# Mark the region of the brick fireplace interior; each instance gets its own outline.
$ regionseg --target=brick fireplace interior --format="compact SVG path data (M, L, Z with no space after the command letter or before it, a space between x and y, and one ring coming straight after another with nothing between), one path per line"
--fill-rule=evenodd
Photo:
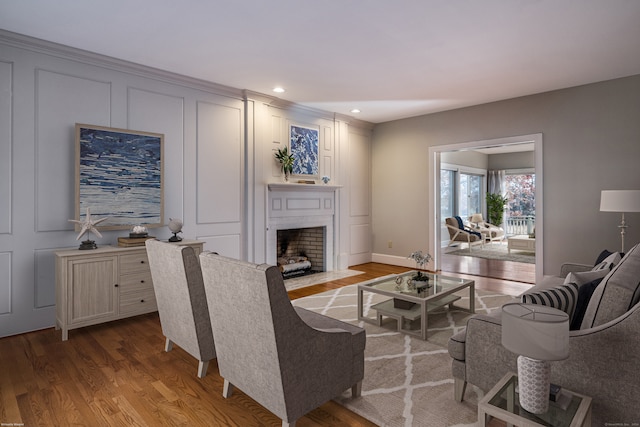
M326 227L310 227L306 228L286 229L277 231L277 263L285 278L298 277L303 275L312 274L325 271L325 237Z

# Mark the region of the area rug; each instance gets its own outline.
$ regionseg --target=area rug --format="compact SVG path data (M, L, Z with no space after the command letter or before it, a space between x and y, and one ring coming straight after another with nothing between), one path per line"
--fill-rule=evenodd
M473 246L471 252L470 252L465 243L464 248L445 252L450 255L468 256L486 259L494 259L508 261L535 264L535 253L526 251L514 250L513 249L509 255L506 242L502 244L496 243L487 244L483 247L477 245Z
M473 386L468 386L463 403L456 402L453 397L453 379L451 373L451 359L447 350L447 342L450 336L463 329L470 314L462 310L443 308L429 314L428 340L424 341L416 337L397 332L395 321L388 319L381 327L357 320L357 285L352 285L295 300L292 304L365 328L367 336L365 355L365 375L360 398L353 399L349 390L334 400L379 426L474 426L477 420L477 403L484 393ZM476 290L475 313L488 313L499 308L503 304L512 300L511 296ZM374 311L367 308L389 297L365 292L365 316L374 316ZM460 292L461 299L454 304L468 308L468 290Z

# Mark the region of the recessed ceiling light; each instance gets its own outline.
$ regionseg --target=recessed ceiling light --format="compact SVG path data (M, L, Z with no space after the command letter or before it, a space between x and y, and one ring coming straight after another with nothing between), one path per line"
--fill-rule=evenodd
M355 108L351 110L351 113L359 113L362 111L356 108Z
M285 91L285 89L281 87L275 87L274 89L273 87L273 92L280 93L284 93Z

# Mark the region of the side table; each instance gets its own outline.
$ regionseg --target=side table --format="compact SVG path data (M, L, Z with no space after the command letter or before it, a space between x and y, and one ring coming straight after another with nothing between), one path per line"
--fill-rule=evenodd
M492 416L504 421L509 425L525 427L543 427L547 426L560 427L591 427L591 398L562 388L561 393L565 396L558 402L550 402L549 409L545 414L533 414L521 408L517 391L517 375L513 373L508 373L482 398L478 405L478 418L480 426L488 426Z

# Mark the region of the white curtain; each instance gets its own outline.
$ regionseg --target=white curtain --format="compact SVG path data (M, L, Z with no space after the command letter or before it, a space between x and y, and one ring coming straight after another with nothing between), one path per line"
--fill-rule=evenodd
M505 195L505 170L488 170L488 193L495 193L499 194L503 196Z

